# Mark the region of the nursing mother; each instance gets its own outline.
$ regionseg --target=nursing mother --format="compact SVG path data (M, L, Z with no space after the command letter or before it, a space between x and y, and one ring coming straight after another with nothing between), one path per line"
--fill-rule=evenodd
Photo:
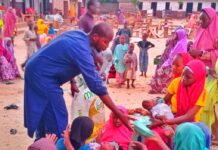
M101 99L122 121L131 130L127 117L120 112L115 105L108 94L107 90L102 81L102 80L97 71L93 59L91 47L93 47L99 50L105 50L113 37L113 30L107 23L99 23L93 27L92 31L88 35L81 31L76 30L67 32L64 33L45 46L32 57L28 62L26 66L25 73L24 104L24 124L28 131L28 134L31 138L36 132L36 139L44 137L46 133L54 133L60 138L68 123L68 114L63 95L63 91L60 86L69 81L77 75L82 74L90 90L101 98Z

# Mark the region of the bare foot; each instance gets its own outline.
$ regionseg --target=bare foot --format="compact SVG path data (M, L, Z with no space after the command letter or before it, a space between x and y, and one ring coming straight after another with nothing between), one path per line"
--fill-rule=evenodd
M139 75L142 76L143 76L143 72L142 74Z
M129 87L131 86L127 85L127 89L131 88Z
M134 84L130 85L134 88L135 88Z

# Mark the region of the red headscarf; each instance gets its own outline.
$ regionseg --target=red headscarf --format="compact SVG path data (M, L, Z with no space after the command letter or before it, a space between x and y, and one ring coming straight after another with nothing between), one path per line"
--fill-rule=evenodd
M210 19L210 23L208 27L205 29L201 27L199 28L195 37L194 44L193 43L193 48L196 50L204 50L210 52L211 52L211 60L210 62L206 62L208 66L213 67L215 66L216 61L218 57L218 50L214 50L216 49L215 46L216 38L218 35L218 18L216 12L213 8L206 8L202 10L205 12L206 12Z
M205 87L206 71L206 67L203 62L202 62L199 60L192 60L194 61L190 61L187 65L192 71L196 80L195 83L188 87L185 87L183 84L182 80L180 81L177 93L177 116L181 116L187 113L187 111L193 107L202 93L202 92L206 92Z
M111 112L109 120L105 123L103 134L101 138L101 142L117 142L119 146L120 146L124 149L122 150L128 150L128 147L130 142L132 138L133 132L128 129L125 125L121 125L120 127L115 127L113 124L113 119L112 114ZM122 106L118 106L118 109L125 114L128 114L127 109Z

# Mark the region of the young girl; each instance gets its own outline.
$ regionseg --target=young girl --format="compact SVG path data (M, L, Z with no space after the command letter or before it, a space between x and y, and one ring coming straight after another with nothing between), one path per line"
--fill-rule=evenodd
M90 146L86 144L85 145L86 140L90 137L92 133L94 128L94 124L92 120L88 117L83 116L76 118L73 122L71 126L71 130L69 134L69 138L64 138L66 139L60 138L58 141L56 145L57 145L57 149L60 150L72 149L73 148L73 150L83 150L81 149L87 150L91 150ZM73 147L72 148L68 148L71 147ZM69 131L64 131L67 132Z
M138 45L140 49L139 62L140 66L141 76L145 75L143 76L147 77L146 76L148 65L148 49L149 49L155 46L155 45L148 41L147 42L148 34L146 33L144 33L142 37L143 41L140 41L138 44Z
M178 85L178 83L181 79L181 77L182 71L187 63L193 59L188 53L180 53L176 55L173 61L172 67L174 76L174 80L170 83L167 89L167 93L165 97L164 98L165 102L171 104L171 108L173 113L176 113L177 108L176 101L176 95L178 88L179 87L174 85Z
M116 76L117 82L119 87L121 87L122 83L123 85L125 81L124 74L124 73L126 69L125 63L124 65L123 60L124 56L128 50L128 44L125 43L125 35L121 35L120 38L120 44L117 45L114 52L114 61L113 59L114 66L116 70Z
M121 121L112 113L110 114L110 118L106 123L102 131L102 132L97 139L97 142L116 142L119 146L121 148L124 150L128 150L129 143L130 143L132 138L133 132L131 131L123 125ZM118 109L124 113L126 116L128 113L127 109L122 106L118 106Z
M18 67L16 63L16 59L14 53L14 47L13 47L11 38L7 37L9 38L5 38L3 43L3 47L9 52L11 56L10 63L12 67L12 71L14 75L14 77L20 77L20 73L18 69Z
M132 80L132 82L131 86L134 88L135 88L134 83L135 79L136 79L137 63L137 55L133 52L134 50L134 45L132 42L129 46L129 50L127 54L125 54L124 59L124 63L126 66L126 72L127 86L127 90L130 86L129 85L130 80Z
M49 35L52 39L55 35L55 30L52 23L49 24L48 37Z

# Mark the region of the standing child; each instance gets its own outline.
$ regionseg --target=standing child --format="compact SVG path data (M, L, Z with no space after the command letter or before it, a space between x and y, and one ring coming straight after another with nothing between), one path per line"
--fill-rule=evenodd
M147 42L148 34L146 33L144 33L142 37L142 41L139 42L138 45L140 49L139 61L141 74L140 76L141 76L145 75L143 76L147 77L146 72L147 74L148 62L148 49L156 46L152 43L148 41Z
M48 37L49 35L52 39L55 35L55 30L52 23L49 24Z
M132 29L128 28L128 22L126 21L125 20L123 28L119 29L117 33L116 34L117 36L121 35L125 35L126 39L126 41L124 41L128 44L129 44L131 36L132 36L131 30Z
M125 55L128 50L128 44L125 43L125 35L121 35L120 38L120 44L117 45L114 52L114 65L116 72L116 76L117 82L119 87L121 87L122 83L123 85L125 81L124 77L124 73L126 69L126 67L124 63L123 62L124 55Z
M134 45L132 42L129 46L129 50L127 54L125 54L124 59L124 64L126 64L126 73L127 85L127 89L129 89L129 83L131 79L132 81L131 87L132 85L133 89L134 87L135 89L134 82L136 78L137 64L137 55L133 52L134 50Z

